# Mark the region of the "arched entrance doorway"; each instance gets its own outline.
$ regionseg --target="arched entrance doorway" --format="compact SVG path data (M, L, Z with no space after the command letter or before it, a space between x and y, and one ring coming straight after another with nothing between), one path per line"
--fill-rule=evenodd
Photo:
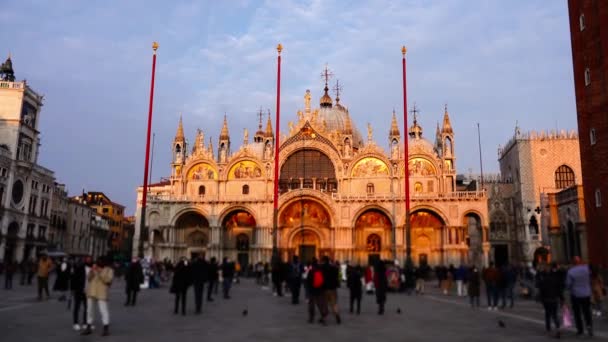
M442 250L445 242L443 233L445 224L441 217L437 214L430 210L422 209L414 212L410 217L412 257L413 261L418 263L418 265L427 264L439 265L444 263Z
M184 247L179 247L178 257L184 256L190 258L194 258L205 255L209 243L210 229L208 220L200 213L193 211L188 211L180 216L177 220L175 225L174 240L177 244Z
M357 253L356 257L359 263L367 263L373 265L377 260L389 257L392 245L391 237L392 221L382 210L376 209L370 209L365 211L359 216L355 222L355 241Z
M223 246L226 251L231 251L237 255L231 255L230 257L235 258L239 263L243 269L246 269L249 263L250 257L250 245L251 237L254 236L254 230L256 226L256 221L253 215L247 211L242 209L237 209L228 213L222 221L223 235Z
M318 253L320 245L320 239L317 233L313 230L304 228L304 229L299 230L293 234L290 244L291 248L292 246L293 253L297 254L302 262L307 263L311 261L314 257L318 257Z
M281 212L279 218L279 226L282 242L280 245L289 249L287 254L300 254L301 257L311 258L311 256L316 256L328 254L332 252L329 245L325 243L326 239L329 235L330 217L325 207L318 202L310 199L301 199L288 204Z

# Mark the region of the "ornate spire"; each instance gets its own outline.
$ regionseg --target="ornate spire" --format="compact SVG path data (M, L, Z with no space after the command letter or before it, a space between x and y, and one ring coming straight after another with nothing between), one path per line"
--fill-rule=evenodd
M193 147L193 151L197 152L201 152L204 151L205 146L204 143L204 134L200 128L198 129L197 130L197 134L195 139L195 143Z
M208 153L209 152L212 156L213 154L213 148L212 137L209 137Z
M227 121L227 117L225 113L224 117L223 126L221 130L220 137L220 141L223 140L229 140L229 135Z
M345 121L344 134L351 135L353 134L352 122L348 111L345 111L346 117L345 116Z
M12 82L16 81L15 80L14 72L12 64L11 56L10 51L5 62L1 65L0 66L0 80Z
M389 134L389 135L394 136L400 136L400 133L397 121L396 114L395 110L393 109L391 124L391 128Z
M274 137L272 125L271 120L271 114L269 109L268 114L268 118L266 128L265 137L270 138Z
M185 140L184 135L184 133L182 121L182 116L180 113L179 123L178 121L178 126L175 138L174 140L177 141L183 141Z
M442 133L452 134L453 132L449 117L447 106L447 104L445 104L444 109L444 115L443 122Z
M330 108L331 108L333 104L333 100L331 98L328 93L329 89L328 84L329 80L333 75L333 73L331 73L326 65L324 70L322 74L321 75L325 80L324 95L321 97L320 102L320 107L325 108L325 107Z
M262 124L263 112L262 108L260 106L260 109L258 113L257 113L259 120L258 129L255 134L254 137L254 142L260 142L262 141L264 136L264 132L262 128Z
M343 89L342 85L340 84L338 78L336 81L336 84L333 89L336 95L336 108L343 109L341 110L346 110L345 107L340 104L340 94Z
M410 128L409 131L409 135L412 139L413 138L419 139L422 135L422 130L421 126L418 125L417 118L417 113L418 115L419 111L417 108L415 102L412 111L414 119L413 120L413 124Z

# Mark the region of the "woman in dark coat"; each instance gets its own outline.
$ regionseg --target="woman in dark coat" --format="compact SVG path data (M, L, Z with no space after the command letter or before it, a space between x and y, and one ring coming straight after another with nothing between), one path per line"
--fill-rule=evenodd
M137 258L133 258L125 274L125 279L127 299L126 298L125 306L135 306L138 293L140 289L140 285L144 282L144 276L142 267Z
M468 274L468 286L467 291L470 298L470 303L471 307L479 307L480 303L480 284L481 282L479 270L476 266L473 266Z
M347 270L347 284L349 289L350 301L350 313L353 314L353 307L356 301L356 312L358 316L360 313L360 308L362 296L362 284L363 270L358 264L355 268L351 267Z
M379 306L378 314L383 316L385 306L386 298L386 294L388 286L388 282L386 274L386 267L384 263L380 259L376 264L374 268L374 281L375 289L376 301Z
M191 283L191 276L190 267L188 261L184 258L181 259L175 268L173 276L172 283L170 291L175 295L175 299L174 314L178 314L180 303L181 301L181 311L182 315L185 315L186 309L186 302L187 290Z
M61 293L59 300L63 301L67 299L66 294L69 288L69 283L70 277L69 268L67 263L63 258L56 269L57 277L53 287L53 291L56 291Z

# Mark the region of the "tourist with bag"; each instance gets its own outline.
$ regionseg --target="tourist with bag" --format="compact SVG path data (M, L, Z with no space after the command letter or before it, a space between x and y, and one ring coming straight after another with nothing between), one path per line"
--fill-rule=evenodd
M317 259L313 257L311 268L307 275L306 284L309 295L308 307L309 317L308 322L313 324L315 313L315 305L318 309L321 316L319 323L326 325L325 319L328 313L327 304L325 300L324 289L324 277L323 272L318 263Z

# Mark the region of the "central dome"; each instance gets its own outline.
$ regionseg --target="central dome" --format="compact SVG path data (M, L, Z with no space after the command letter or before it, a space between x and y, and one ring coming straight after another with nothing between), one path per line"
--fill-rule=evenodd
M359 131L348 115L346 109L340 105L341 106L323 107L320 108L318 114L318 122L325 125L326 130L330 132L337 131L341 133L347 129L347 122L350 121L353 138L352 147L358 147L363 145L362 137Z

